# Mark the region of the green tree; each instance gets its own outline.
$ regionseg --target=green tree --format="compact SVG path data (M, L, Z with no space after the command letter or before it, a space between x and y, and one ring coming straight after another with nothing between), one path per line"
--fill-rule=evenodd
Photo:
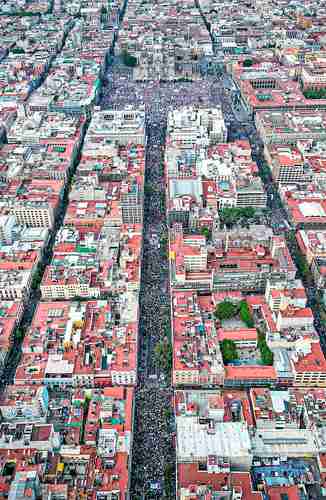
M262 179L262 180L266 182L270 180L271 178L271 172L269 166L265 163L264 163L259 170L260 176Z
M308 99L326 99L326 88L323 88L319 89L311 89L305 90L303 91L303 95Z
M127 50L125 50L122 55L123 62L126 66L130 67L134 67L137 65L137 61L136 57L133 56L129 54Z
M164 410L164 416L166 420L169 420L171 418L172 414L171 408L170 407L166 407Z
M243 66L246 67L251 67L253 64L253 60L248 58L249 59L245 59L243 62Z
M25 53L24 49L20 47L15 47L11 49L11 52L15 54L21 54Z
M238 310L236 306L231 302L227 300L223 300L225 301L219 303L216 308L214 313L216 318L217 318L222 321L222 320L229 319L235 316L236 315Z
M106 21L108 12L105 6L102 6L101 11L101 22L104 23Z
M170 321L164 328L164 333L167 340L170 341L171 339L171 332Z
M224 364L228 364L228 363L237 359L238 359L238 355L235 342L231 340L227 339L224 339L220 344L220 346L222 354Z
M20 328L18 328L15 332L15 339L18 341L22 341L24 337L24 331Z
M295 261L296 259L296 264L300 274L302 275L302 277L309 281L310 279L310 270L307 262L305 257L299 252L298 253L297 251Z
M304 255L302 254L297 242L296 235L294 231L289 231L286 236L287 236L287 240L291 245L294 250L294 257L296 265L300 275L303 280L309 282L313 281L313 277L310 270L308 263Z
M241 215L248 218L253 218L255 215L256 210L252 207L243 207L245 208L241 209Z
M264 365L268 365L272 366L273 364L273 353L269 348L266 342L265 334L263 332L259 332L258 337L258 347L260 351L261 356L261 360Z
M164 486L165 492L168 497L172 496L173 490L173 485L174 481L173 476L174 468L173 464L169 463L167 463L164 468Z
M43 272L42 268L39 264L33 275L32 281L31 284L32 289L34 290L38 288L42 280Z
M204 226L201 230L201 234L206 237L207 241L210 237L210 232L209 228L205 227Z
M82 404L83 406L83 416L82 427L80 435L80 444L85 444L84 435L85 437L85 428L87 421L88 414L90 402L91 400L91 395L87 393L85 394L85 398Z
M240 307L239 311L240 315L240 319L245 323L248 328L253 328L254 326L254 322L248 305L246 301L247 300L244 300L240 302Z
M161 368L169 372L172 368L172 345L170 341L166 338L164 338L164 339L157 343L154 349L155 355L157 359L158 363L160 367Z
M224 208L219 211L220 220L222 224L224 224L228 226L231 226L236 223L236 222L238 218L239 214L236 208Z
M251 219L255 214L255 209L252 207L236 208L238 207L227 207L220 210L219 213L221 223L227 226L231 226L235 224L242 218L246 218Z

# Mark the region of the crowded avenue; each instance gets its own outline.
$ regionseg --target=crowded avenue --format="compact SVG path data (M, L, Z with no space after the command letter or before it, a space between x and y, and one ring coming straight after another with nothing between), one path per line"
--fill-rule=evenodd
M140 333L138 361L139 376L135 399L135 426L134 430L131 491L131 498L174 498L175 470L175 463L173 407L173 393L170 376L160 370L155 352L155 346L164 339L169 342L166 332L170 321L170 306L167 251L166 240L167 230L165 208L165 189L163 165L166 123L168 111L182 106L195 105L202 107L224 103L215 87L220 84L218 80L211 78L193 82L135 82L126 68L115 58L101 103L102 109L119 109L129 106L145 107L147 144L145 184L143 252L140 301ZM224 106L229 106L225 100Z

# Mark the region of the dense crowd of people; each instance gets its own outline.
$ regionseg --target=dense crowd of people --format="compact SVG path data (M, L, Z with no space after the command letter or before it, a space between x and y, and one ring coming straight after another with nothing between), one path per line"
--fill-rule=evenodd
M172 406L172 392L170 388L163 387L160 370L155 353L155 347L165 335L164 326L169 315L168 270L168 262L160 243L163 233L166 233L166 225L162 194L165 190L163 172L163 161L165 134L165 125L166 116L160 118L155 112L148 116L146 127L147 138L146 171L145 180L148 191L145 196L144 205L144 232L142 273L140 307L140 315L139 378L139 384L136 390L136 408L134 434L132 480L132 488L135 498L152 489L153 495L160 494L160 490L164 484L164 473L167 463L174 463L174 453L169 423L163 410Z
M145 106L146 112L150 115L157 112L162 117L169 109L196 104L203 106L208 105L215 98L211 90L211 86L214 79L209 79L197 81L184 81L182 80L175 82L149 81L143 82L134 81L130 70L123 69L118 71L114 69L112 74L108 77L107 92L102 101L102 106L107 105L114 109L120 109L128 105L135 107Z

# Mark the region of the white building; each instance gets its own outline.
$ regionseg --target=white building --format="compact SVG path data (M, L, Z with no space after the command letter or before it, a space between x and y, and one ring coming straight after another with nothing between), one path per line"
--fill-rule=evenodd
M313 433L308 429L287 429L266 430L258 429L252 439L252 453L257 457L312 457L316 455L317 451Z
M211 425L205 424L201 424L197 417L180 416L176 418L177 430L177 460L182 463L203 462L207 462L208 456L213 456L229 460L231 467L241 470L250 470L252 459L250 438L246 422L215 422Z
M39 387L27 386L8 386L0 402L0 411L4 421L13 422L46 422L46 417L48 405L48 392L47 388L43 386Z
M52 206L46 202L37 201L37 202L30 201L26 200L28 201L13 207L13 212L19 224L24 226L33 227L43 227L52 228L54 223L54 212Z
M9 214L10 215L4 215L0 216L0 243L3 244L12 244L13 240L14 233L14 229L16 225L17 224L16 219L13 215Z
M20 270L13 269L9 270L0 270L0 300L9 300L24 299L30 287L31 280L32 274L32 269Z
M169 112L167 126L167 134L172 143L178 143L181 147L190 148L195 144L207 145L226 142L227 136L227 129L224 120L222 110L220 107L209 109L197 109L193 107L183 107L185 108L173 110Z
M115 142L121 145L132 143L141 145L145 145L145 113L143 109L133 109L131 107L123 110L108 110L95 112L88 130L85 142L87 147L87 141L96 142L96 138L102 141L103 137L108 141Z

